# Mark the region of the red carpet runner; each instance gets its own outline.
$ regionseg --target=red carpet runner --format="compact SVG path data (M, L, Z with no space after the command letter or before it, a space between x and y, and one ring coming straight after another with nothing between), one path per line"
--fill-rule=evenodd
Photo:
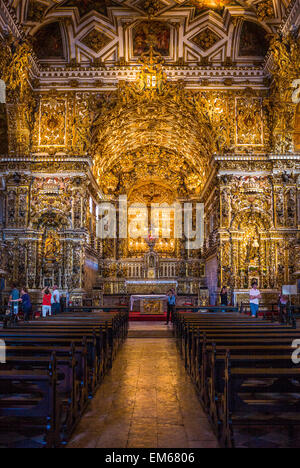
M166 321L166 313L162 315L152 315L140 314L140 312L130 312L129 316L129 320L132 321L147 321L151 322L156 321Z

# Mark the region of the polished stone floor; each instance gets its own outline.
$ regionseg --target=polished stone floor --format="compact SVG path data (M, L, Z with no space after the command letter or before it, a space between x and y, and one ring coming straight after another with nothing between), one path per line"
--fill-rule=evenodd
M174 339L168 337L164 338L129 338L118 355L111 372L106 377L67 447L72 448L213 448L219 446L198 400L192 383L186 372L176 347ZM131 324L131 330L138 330L151 329L151 325ZM152 326L157 330L167 330L163 324Z

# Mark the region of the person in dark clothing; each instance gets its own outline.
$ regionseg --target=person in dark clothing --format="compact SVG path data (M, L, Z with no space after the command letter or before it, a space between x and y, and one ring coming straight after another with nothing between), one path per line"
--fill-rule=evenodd
M30 319L30 315L32 311L32 306L29 294L28 295L28 290L25 288L24 287L21 291L21 297L20 301L22 302L22 307L24 315L24 321L29 321Z
M167 313L167 320L166 325L168 325L171 317L171 322L173 323L175 309L176 303L176 297L175 292L174 290L170 290L168 293Z
M228 306L228 292L227 287L223 287L220 293L221 305L224 306Z
M286 323L287 321L287 315L288 297L285 295L284 295L281 293L279 297L279 310L280 322L282 323Z

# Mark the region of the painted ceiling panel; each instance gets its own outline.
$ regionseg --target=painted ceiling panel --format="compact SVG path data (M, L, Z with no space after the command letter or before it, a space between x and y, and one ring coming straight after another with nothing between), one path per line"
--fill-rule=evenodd
M90 62L97 55L101 55L111 41L117 41L116 46L117 54L110 55L116 57L116 62L123 59L129 63L136 63L141 55L149 49L150 45L170 63L185 60L187 56L185 49L189 47L187 63L192 63L194 57L212 57L215 61L224 54L216 55L216 49L226 43L226 55L238 62L251 64L253 58L259 63L265 55L268 48L267 33L274 32L279 28L289 3L287 0L130 0L13 0L11 3L26 35L32 36L38 58L44 62L48 59L60 61L72 60L81 56L80 48L84 47L84 63L90 55Z

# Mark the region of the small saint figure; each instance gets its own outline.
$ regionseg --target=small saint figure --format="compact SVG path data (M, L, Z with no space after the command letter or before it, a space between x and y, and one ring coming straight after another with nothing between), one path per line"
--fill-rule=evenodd
M253 261L257 259L259 255L259 244L257 239L253 237L252 236L249 240L247 247L247 259L249 262Z

